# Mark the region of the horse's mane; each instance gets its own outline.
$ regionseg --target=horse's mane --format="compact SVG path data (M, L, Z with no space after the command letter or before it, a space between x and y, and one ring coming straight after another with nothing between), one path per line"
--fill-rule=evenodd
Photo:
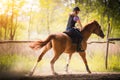
M89 26L94 22L96 21L93 21L85 25L83 29L82 30L82 31L86 30L90 28Z

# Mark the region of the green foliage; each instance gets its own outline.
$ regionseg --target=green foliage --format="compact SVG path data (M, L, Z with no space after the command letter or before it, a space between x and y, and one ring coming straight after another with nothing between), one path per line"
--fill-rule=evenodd
M80 6L82 14L81 15L83 19L81 20L84 21L83 24L85 21L85 24L89 22L90 22L90 21L95 19L96 20L101 24L103 29L106 33L107 30L108 22L108 15L110 18L110 22L112 31L111 32L110 36L113 37L119 37L120 33L119 35L120 23L119 24L120 19L120 1L118 0L112 1L114 0L86 0L78 1L80 0L75 0L78 6Z
M1 12L0 13L0 32L3 34L0 34L0 40L7 40L11 39L16 40L30 39L31 36L32 38L32 34L35 33L38 35L36 36L40 35L52 33L61 32L65 31L66 26L69 15L72 11L72 8L75 6L79 6L81 10L80 14L79 15L83 26L94 20L96 20L101 24L102 28L104 31L104 33L106 33L108 24L108 14L110 18L111 30L112 28L110 36L113 37L119 37L120 33L119 34L120 26L120 22L119 24L120 18L120 1L118 0L79 0L75 0L75 4L73 0L68 1L64 0L35 0L37 1L29 0L1 0L0 7ZM23 35L27 36L25 37L27 38L22 38ZM21 33L22 31L22 34L18 34ZM14 29L15 30L15 34L14 31ZM21 26L22 23L22 28ZM19 29L15 29L16 28L17 28ZM5 7L2 7L3 6Z

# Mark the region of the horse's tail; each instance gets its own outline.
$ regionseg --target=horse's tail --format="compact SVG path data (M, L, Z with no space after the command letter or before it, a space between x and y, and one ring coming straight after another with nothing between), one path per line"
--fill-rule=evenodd
M30 48L34 49L35 50L41 49L43 47L54 38L55 38L55 34L53 34L49 35L46 39L47 40L41 41L42 40L36 41L30 44Z

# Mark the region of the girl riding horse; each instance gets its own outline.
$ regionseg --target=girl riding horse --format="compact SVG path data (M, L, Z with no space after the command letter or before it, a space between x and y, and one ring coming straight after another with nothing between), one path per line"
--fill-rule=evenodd
M31 48L36 50L39 49L43 48L43 50L38 58L37 62L35 66L30 74L31 75L32 75L38 63L39 62L43 59L42 58L46 53L48 51L52 48L53 48L54 54L54 56L50 62L51 66L52 73L55 74L56 74L55 70L54 69L54 64L58 58L59 58L62 53L67 53L69 55L68 58L67 64L66 67L66 72L68 72L68 67L73 53L77 51L76 50L77 45L72 43L72 41L70 37L64 33L58 33L54 34L50 34L44 41L39 41L33 42L30 46ZM91 72L88 65L86 57L86 53L85 51L87 48L87 41L92 33L93 33L101 37L102 38L104 38L104 34L102 30L100 25L99 25L97 21L94 21L88 24L82 29L81 34L83 38L82 42L81 44L84 50L84 52L78 52L80 56L81 56L86 67L87 72L90 73L91 73Z
M77 51L82 58L84 63L86 67L87 72L90 73L91 73L91 72L88 65L86 57L86 53L85 51L87 48L87 41L92 33L93 33L101 37L102 38L104 38L104 34L102 30L100 25L99 25L97 21L93 21L85 26L81 31L81 33L78 29L76 32L75 25L76 21L81 27L79 28L82 28L82 26L80 22L79 17L77 16L79 12L80 11L78 7L77 7L73 9L73 13L70 16L68 21L67 30L68 31L73 32L71 33L75 32L75 37L77 33L77 36L80 40L79 39L79 44L73 44L73 43L70 37L64 33L61 33L51 34L43 41L40 40L40 41L33 42L30 46L31 48L35 50L43 48L43 50L39 57L38 58L37 62L33 69L33 71L29 74L32 75L38 63L39 62L41 61L43 56L44 56L46 52L50 50L52 48L53 48L54 54L54 56L50 62L51 66L52 73L55 74L56 74L55 70L54 69L54 64L58 58L59 58L62 53L67 53L69 55L68 58L67 64L66 67L66 72L68 72L68 67L73 53L76 52L76 47L77 49ZM84 51L81 51L80 47L77 46L82 46L82 47ZM82 42L81 43L81 38L82 38ZM82 37L81 36L82 34Z

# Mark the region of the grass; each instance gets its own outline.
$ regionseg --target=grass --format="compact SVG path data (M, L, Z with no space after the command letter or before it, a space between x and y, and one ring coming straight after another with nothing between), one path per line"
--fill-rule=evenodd
M30 67L31 68L33 62L34 64L35 58L35 57L32 58L29 56L30 57L15 54L6 54L4 55L0 55L1 59L0 57L0 71L3 72L18 71L16 72L21 71L19 72L24 71L29 71Z
M26 73L30 71L33 67L37 59L36 56L31 56L29 55L27 56L15 54L7 54L3 55L0 55L0 72L12 72L10 71L18 72L22 72ZM88 63L90 68L92 72L120 72L120 58L119 58L120 56L114 55L109 56L109 65L107 70L105 69L104 60L104 56L100 54L96 54L91 57L87 56ZM79 72L86 72L86 70L83 62L79 55L76 52L72 57L70 64L70 68L69 66L70 71ZM52 57L53 56L49 57L47 54L39 64L36 70L36 72L41 73L46 73L44 72L49 73L51 71L50 67L50 63L49 63ZM55 64L55 69L57 72L64 71L64 70L66 63L66 59L67 55L62 55L59 59Z
M119 72L120 70L120 56L118 56L112 55L111 57L110 55L109 62L110 66L109 66L111 71L115 71Z

